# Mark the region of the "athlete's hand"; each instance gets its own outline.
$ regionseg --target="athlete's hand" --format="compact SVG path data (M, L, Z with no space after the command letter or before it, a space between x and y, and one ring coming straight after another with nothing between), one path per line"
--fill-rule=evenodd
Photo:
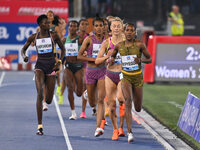
M60 70L60 68L61 62L59 61L57 62L56 62L54 67L53 70L54 71L56 72Z
M137 64L141 64L141 58L134 57L135 63Z
M87 55L87 51L84 51L83 56L86 57Z
M28 62L28 56L25 56L24 58L24 62Z
M106 63L109 65L113 65L114 63L114 57L111 57L107 59Z
M110 57L113 51L113 49L112 49L107 52L107 56Z

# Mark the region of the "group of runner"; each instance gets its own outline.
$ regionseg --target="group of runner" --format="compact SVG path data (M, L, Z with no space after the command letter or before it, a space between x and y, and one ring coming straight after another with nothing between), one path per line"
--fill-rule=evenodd
M28 39L21 51L24 61L28 63L28 58L26 55L26 50L32 42L36 47L38 58L35 67L35 81L37 92L37 104L38 128L37 135L43 135L42 116L42 111L48 109L48 104L52 102L56 80L56 77L58 79L57 94L59 98L58 104L63 105L63 94L67 86L68 98L70 105L72 115L68 118L71 120L76 120L77 116L75 110L74 96L73 93L75 92L77 96L82 97L82 112L80 116L82 118L86 118L85 110L87 102L87 100L92 108L94 116L96 113L96 128L94 136L98 137L104 133L104 127L106 123L105 114L105 110L109 110L109 114L113 127L113 131L112 140L118 140L120 136L126 136L123 130L124 118L126 120L128 131L128 142L132 142L134 139L131 127L132 127L132 102L134 102L135 110L139 112L142 107L142 97L143 77L141 63L151 63L151 56L143 43L135 38L136 28L133 23L127 23L124 25L123 21L118 17L114 17L110 16L106 18L97 17L93 19L93 29L91 33L87 33L87 29L89 24L87 19L82 19L78 22L74 20L69 21L68 26L68 35L66 36L62 29L56 29L58 25L52 23L56 21L56 17L51 10L54 19L49 19L48 15L40 15L37 20L39 27L37 33L31 35ZM117 105L116 100L118 100L119 106L120 126L117 125L117 116L116 109ZM64 65L62 81L61 85L59 78L62 65ZM55 55L56 51L55 49L59 52ZM59 48L56 47L57 44Z

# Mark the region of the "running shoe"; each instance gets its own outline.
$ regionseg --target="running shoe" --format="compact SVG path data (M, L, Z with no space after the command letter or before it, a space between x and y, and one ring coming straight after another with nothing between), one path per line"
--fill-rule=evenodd
M104 113L105 117L107 117L109 116L109 108L107 106L105 109L105 115Z
M119 134L118 136L119 132L118 134L118 129L115 129L113 132L112 140L118 140L119 138Z
M86 89L83 94L84 100L85 98L88 102L88 94Z
M80 114L80 118L86 118L86 116L85 112L83 112Z
M75 115L71 115L69 118L69 120L76 120L77 118L77 116Z
M119 116L122 117L125 115L125 104L121 104L123 105L119 105Z
M92 111L93 111L92 115L95 116L97 115L96 108L93 108Z
M59 96L61 92L60 93L61 88L61 84L60 86L57 86L56 95Z
M43 132L43 128L39 128L37 132L35 133L38 135L43 135L44 133Z
M63 104L63 96L61 95L59 95L59 99L58 104L61 105Z
M104 129L105 127L106 120L102 120L101 123L100 128Z
M100 137L98 136L103 135L104 131L102 128L97 128L95 131L94 137L95 136L96 137Z
M122 128L120 128L118 129L119 135L120 137L124 137L125 135L125 134Z
M47 111L48 109L48 104L47 103L43 101L43 111Z
M127 134L128 136L128 143L135 141L134 140L133 133L129 133Z

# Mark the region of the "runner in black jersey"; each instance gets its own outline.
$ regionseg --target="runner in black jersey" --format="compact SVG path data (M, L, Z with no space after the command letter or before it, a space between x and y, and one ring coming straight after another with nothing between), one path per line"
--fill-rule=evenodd
M57 33L49 31L50 25L47 16L43 14L44 15L40 15L37 19L37 22L40 28L40 31L36 33L31 35L27 40L21 51L21 54L25 62L28 62L28 56L26 55L26 51L32 42L34 42L36 47L37 53L38 58L36 63L34 73L35 71L35 81L37 92L37 103L36 101L37 108L38 128L38 130L36 134L41 135L43 135L42 116L42 101L44 96L43 93L43 87L45 87L45 91L46 101L49 105L52 101L54 92L56 77L55 79L56 72L58 69L61 62L61 60L58 60L56 64L54 53L54 45L57 43L61 49L61 59L63 58L65 51L65 49Z

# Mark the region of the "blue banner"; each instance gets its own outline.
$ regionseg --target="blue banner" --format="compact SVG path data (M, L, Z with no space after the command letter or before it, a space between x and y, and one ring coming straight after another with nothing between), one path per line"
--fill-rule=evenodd
M38 25L33 23L0 23L0 44L25 44L25 43L27 39L31 34L36 33L36 28L37 30Z
M191 136L199 142L200 140L200 107L200 99L193 95L194 94L188 93L188 95L183 109L181 114L179 118L178 124L179 128L189 135Z

